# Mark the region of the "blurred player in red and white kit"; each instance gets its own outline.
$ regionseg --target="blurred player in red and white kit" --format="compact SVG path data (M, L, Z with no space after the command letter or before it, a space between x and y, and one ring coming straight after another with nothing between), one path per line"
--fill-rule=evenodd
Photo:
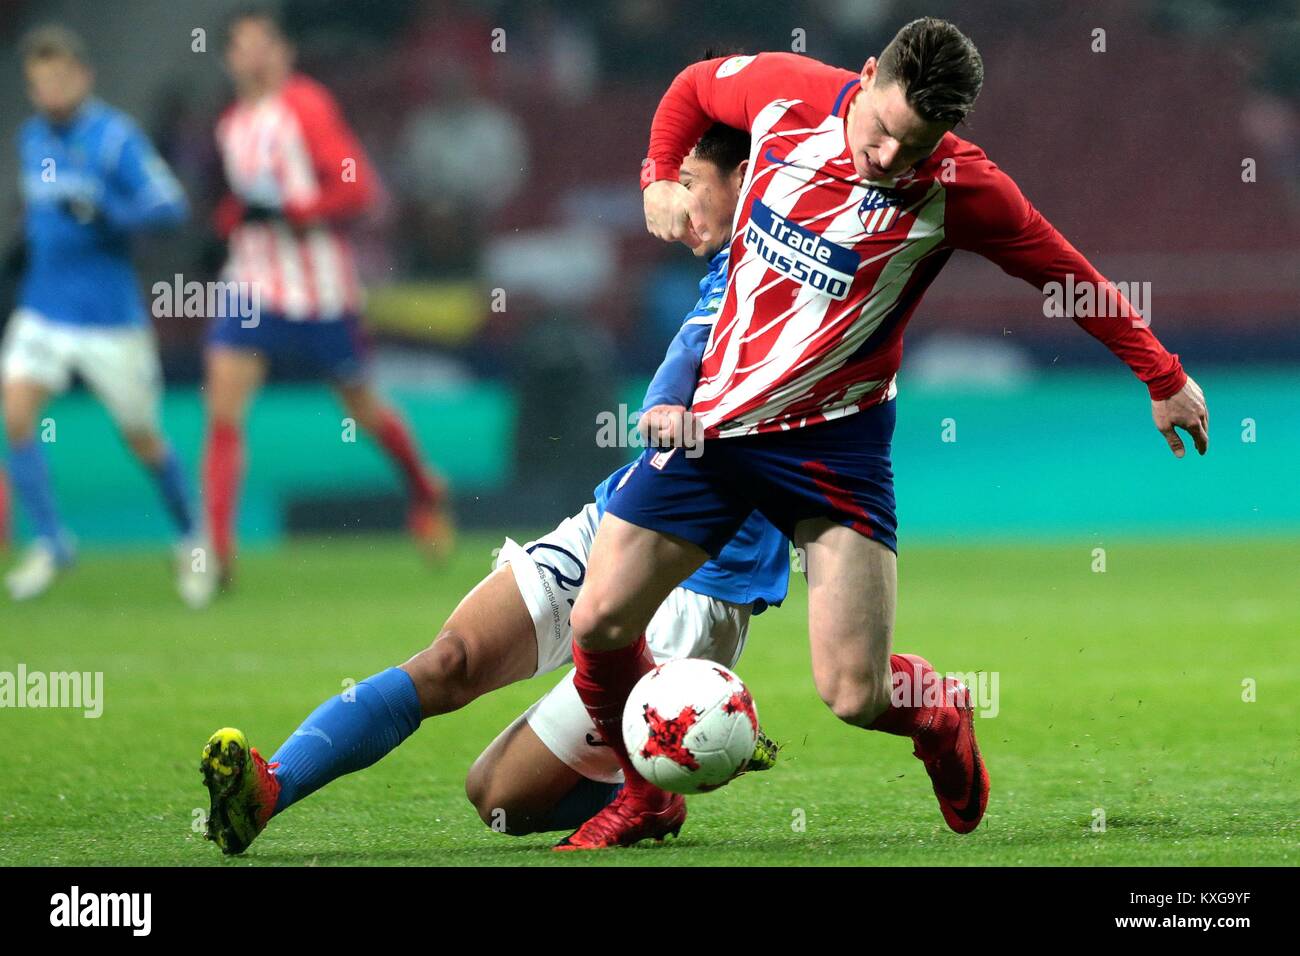
M411 498L410 527L417 540L439 557L450 548L452 535L443 482L423 460L405 423L369 383L361 315L362 294L350 245L340 227L370 209L380 188L368 158L326 88L293 70L293 50L271 13L252 9L237 14L229 25L225 60L238 97L219 119L216 134L230 191L216 210L217 230L229 240L229 258L222 277L233 289L255 290L259 313L250 319L234 300L210 328L206 358L206 392L209 423L203 475L208 528L222 580L228 580L235 549L233 526L243 461L242 430L249 399L264 380L271 358L279 357L306 364L332 384L349 416L375 439L402 473Z
M909 24L858 74L793 54L769 53L703 61L676 77L655 114L642 180L647 226L656 237L696 245L710 239L695 196L676 178L681 159L706 127L717 121L751 131L752 150L731 241L731 272L724 302L705 353L691 409L705 429L702 455L652 449L610 500L590 553L587 581L571 613L577 688L593 720L622 760L627 785L618 798L556 848L583 849L622 845L678 830L686 813L682 799L651 787L627 762L619 726L628 691L649 667L644 628L667 592L718 550L755 507L802 549L809 589L809 632L815 685L832 712L852 725L911 738L950 828L964 834L978 826L987 805L989 779L975 740L969 691L916 655L891 654L896 591L896 525L890 452L903 330L925 291L955 250L972 250L1041 289L1050 282L1104 283L1104 279L1034 208L982 150L951 132L970 112L982 84L983 64L973 43L948 22L925 18ZM1075 320L1122 359L1149 389L1155 422L1177 457L1184 455L1175 427L1188 431L1201 454L1208 448L1208 414L1202 393L1121 296L1110 315ZM659 407L646 415L670 420L686 410Z

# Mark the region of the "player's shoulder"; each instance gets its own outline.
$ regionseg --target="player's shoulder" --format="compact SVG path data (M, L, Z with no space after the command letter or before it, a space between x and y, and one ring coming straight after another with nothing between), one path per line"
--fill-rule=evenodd
M747 70L754 76L770 80L776 85L776 92L784 97L815 102L829 111L847 87L860 79L855 71L833 66L808 55L782 51L768 51L755 54L731 56L717 61L713 76L719 80L743 76Z
M37 140L49 134L51 125L39 114L33 114L24 119L19 125L15 134L19 144L26 144Z
M134 117L122 109L97 99L87 106L86 120L98 143L98 150L102 160L108 166L114 166L128 143L147 141L147 136Z
M986 231L996 232L1014 228L1022 222L1025 214L1025 201L1013 179L989 157L982 147L949 131L924 166L925 173L943 187L950 225L957 219L979 221Z
M688 319L712 314L720 310L725 296L727 281L727 270L730 252L729 247L725 246L710 260L709 270L701 279L699 285L700 296L694 309L688 314Z
M327 87L319 81L302 73L294 73L285 83L281 90L281 96L284 102L300 114L315 115L337 112L337 100Z
M935 178L945 185L974 190L987 187L995 180L1005 175L980 146L950 131L944 136L935 152L928 158L925 165ZM957 175L958 171L967 175Z

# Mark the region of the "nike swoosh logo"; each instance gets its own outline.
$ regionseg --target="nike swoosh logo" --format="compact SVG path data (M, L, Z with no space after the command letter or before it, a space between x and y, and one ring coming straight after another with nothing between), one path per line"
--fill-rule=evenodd
M318 737L324 740L328 745L332 747L332 739L324 732L317 727L312 727L305 730L299 729L294 732L293 736L314 737Z
M773 149L770 146L764 155L764 159L769 162L776 164L788 166L795 166L798 164L791 163L779 158L774 155Z
M982 764L982 758L975 740L972 727L971 734L971 744L975 772L974 772L964 807L960 808L952 807L954 814L964 822L972 822L980 816L980 806L983 789L983 775L980 771ZM970 722L973 718L967 715L965 719Z

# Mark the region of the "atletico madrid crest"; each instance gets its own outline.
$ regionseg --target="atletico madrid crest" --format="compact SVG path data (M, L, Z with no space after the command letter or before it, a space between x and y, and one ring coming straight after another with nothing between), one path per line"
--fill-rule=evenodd
M901 197L894 191L871 186L859 207L858 211L863 223L865 236L886 231L897 221L902 201Z

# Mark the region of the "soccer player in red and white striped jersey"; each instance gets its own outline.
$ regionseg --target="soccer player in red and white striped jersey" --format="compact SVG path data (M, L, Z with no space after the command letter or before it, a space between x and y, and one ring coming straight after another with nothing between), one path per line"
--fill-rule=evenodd
M229 240L229 258L223 274L232 301L215 320L208 338L206 389L209 423L203 475L208 529L222 579L228 579L234 555L234 516L243 461L242 428L248 402L265 377L271 359L279 356L310 367L332 384L348 415L377 441L404 476L411 501L410 526L418 541L439 556L450 547L452 534L443 482L422 459L406 424L368 382L361 290L345 224L371 209L380 188L366 153L348 126L332 96L321 84L293 70L293 49L269 12L239 13L230 23L225 60L238 97L219 119L216 134L230 191L215 213L218 232ZM247 298L257 305L250 318Z
M621 751L620 717L629 689L648 670L643 629L668 590L717 550L749 508L758 508L801 549L809 585L809 628L814 680L828 707L848 724L912 738L950 829L967 834L980 823L988 800L988 776L975 741L969 691L916 655L891 654L896 585L896 531L890 450L903 330L925 291L955 250L973 250L1041 289L1052 281L1096 286L1108 311L1075 319L1126 363L1150 391L1154 420L1178 458L1184 454L1176 426L1188 432L1202 454L1208 445L1208 415L1202 393L1122 296L1041 216L982 150L951 132L973 107L984 73L975 45L948 22L926 18L909 24L858 74L792 54L768 53L703 61L679 73L655 113L642 179L647 225L662 240L708 241L691 191L676 180L680 159L703 130L715 121L751 131L752 149L731 243L731 269L726 297L705 354L692 409L704 427L702 455L650 450L609 504L590 554L587 582L572 612L578 690L611 749ZM686 815L683 802L640 779L625 759L627 785L617 800L563 842L558 849L601 848L676 832ZM647 413L670 420L686 410L665 407Z

